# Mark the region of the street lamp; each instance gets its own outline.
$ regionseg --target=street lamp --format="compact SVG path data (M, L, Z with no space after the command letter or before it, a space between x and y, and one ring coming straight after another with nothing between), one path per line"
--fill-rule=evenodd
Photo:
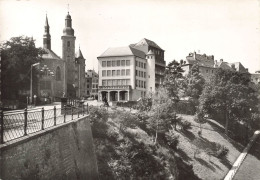
M32 68L35 66L39 65L41 63L34 63L36 64L32 64L31 67L31 73L30 86L30 104L32 104L32 97L33 99L32 94Z

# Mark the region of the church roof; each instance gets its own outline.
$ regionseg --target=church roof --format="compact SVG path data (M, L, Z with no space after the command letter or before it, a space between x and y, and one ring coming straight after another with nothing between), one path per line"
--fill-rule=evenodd
M80 49L76 52L75 57L78 58L84 59L83 55Z
M51 59L58 60L62 60L60 57L55 54L52 50L44 48L44 51L47 52L43 54L42 58L45 59Z
M132 55L145 59L145 54L144 52L137 49L129 46L124 46L126 47L120 47L108 48L104 53L99 56L100 57L107 57L124 56L134 56Z
M145 38L143 38L143 39L134 45L135 46L145 46L146 45L154 47L162 50L156 43L152 41Z

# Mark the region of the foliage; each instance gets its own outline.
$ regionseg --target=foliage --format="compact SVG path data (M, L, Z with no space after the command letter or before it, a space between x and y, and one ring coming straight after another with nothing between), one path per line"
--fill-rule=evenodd
M182 87L183 82L183 78L182 73L185 71L181 68L181 64L179 63L175 60L174 60L170 62L169 63L166 67L165 73L165 77L164 80L163 85L166 89L167 90L167 94L171 97L178 97L178 93Z
M216 72L210 82L206 84L201 96L199 100L200 104L198 108L198 111L204 114L208 114L215 119L220 119L224 120L225 124L225 133L228 134L229 126L231 124L235 121L240 122L247 124L251 123L247 120L251 119L251 113L256 112L255 104L257 104L257 100L254 89L249 86L250 79L249 74L241 73L236 71L228 70L224 70L220 68ZM251 112L249 111L250 107L252 110Z
M107 128L106 122L108 119L108 114L106 110L104 109L100 109L96 107L92 107L90 108L89 109L89 116L92 126L92 132L94 137L104 137L106 136L106 132Z
M21 36L17 37L14 37L0 45L1 56L2 60L2 84L4 88L3 91L3 96L7 99L17 99L19 94L19 90L29 90L30 84L30 73L31 65L35 63L39 62L43 59L41 57L44 52L43 49L35 47L35 40L28 37ZM37 82L37 77L33 75L33 82ZM36 85L32 86L36 88ZM36 74L38 72L33 72Z
M185 77L184 83L183 83L185 87L185 96L191 97L195 99L198 99L201 94L205 83L205 79L203 77L200 73L199 70L199 66L196 64L194 64L188 74L187 77Z
M187 131L185 130L191 129L191 123L189 121L185 120L184 121L180 121L179 124L181 126L182 130Z
M179 136L175 134L174 134L173 130L168 131L170 132L165 133L165 138L166 136L167 143L169 146L170 147L173 149L177 149L177 146L179 142Z
M149 111L151 109L152 105L152 98L148 97L143 97L145 98L141 98L140 102L139 100L136 106L136 110L137 109L140 111Z
M227 157L227 155L229 151L229 149L223 145L219 146L218 145L218 149L216 153L216 157L220 158L224 158L226 155Z

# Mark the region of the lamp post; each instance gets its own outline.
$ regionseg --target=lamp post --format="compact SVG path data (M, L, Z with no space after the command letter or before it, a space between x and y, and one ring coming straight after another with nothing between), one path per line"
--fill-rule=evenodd
M30 104L32 104L32 97L33 99L32 94L32 73L33 67L38 65L41 63L34 63L36 64L32 64L31 67L31 72L30 85Z

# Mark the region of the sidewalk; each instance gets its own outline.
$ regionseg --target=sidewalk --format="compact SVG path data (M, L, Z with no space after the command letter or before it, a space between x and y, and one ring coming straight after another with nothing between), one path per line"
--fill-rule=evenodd
M259 135L260 134L260 130L256 130L250 141L247 145L243 151L239 156L233 165L231 169L228 173L224 179L225 180L232 180L234 177L239 168L243 162L249 151L255 141Z

